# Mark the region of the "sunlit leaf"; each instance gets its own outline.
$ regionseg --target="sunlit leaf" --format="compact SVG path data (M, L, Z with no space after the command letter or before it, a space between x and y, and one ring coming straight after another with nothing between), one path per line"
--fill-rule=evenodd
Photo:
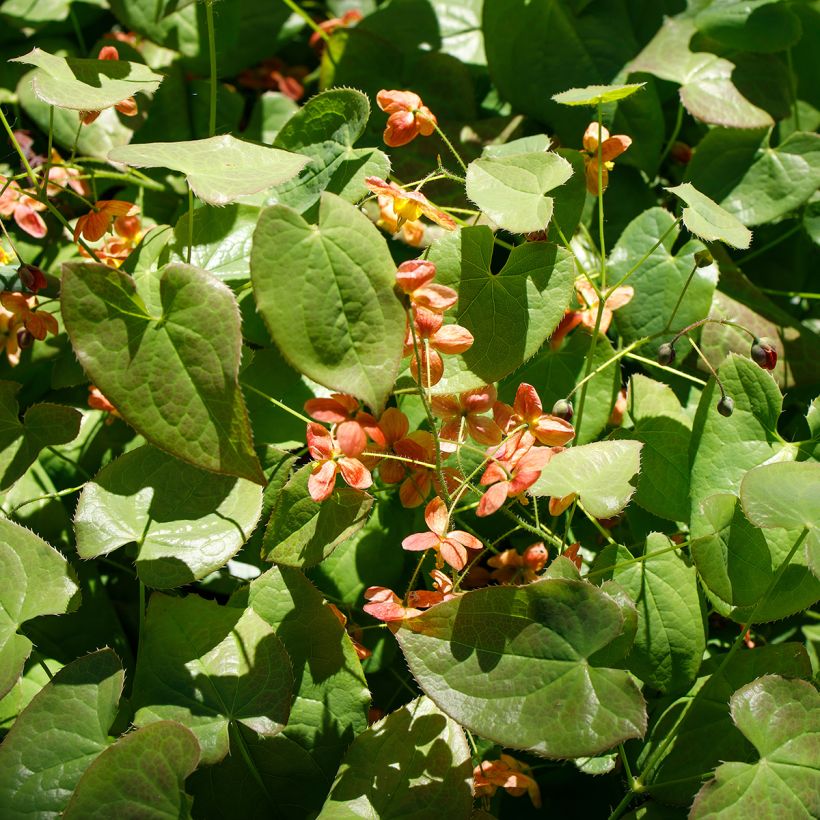
M630 96L644 87L646 83L638 83L618 85L592 85L582 88L574 88L551 96L556 103L572 106L581 105L595 106L620 100Z
M716 203L698 191L689 182L665 189L684 201L688 207L684 208L682 214L684 224L690 232L707 241L722 241L734 247L742 249L749 248L753 234L739 220Z

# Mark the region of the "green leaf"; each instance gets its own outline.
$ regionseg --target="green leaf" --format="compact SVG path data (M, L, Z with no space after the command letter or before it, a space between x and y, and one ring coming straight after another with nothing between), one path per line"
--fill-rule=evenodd
M801 38L802 30L800 20L785 3L774 0L723 0L708 5L697 12L694 21L698 31L722 44L741 51L762 52L781 52L793 45Z
M343 754L352 740L367 727L367 711L370 695L356 652L342 625L325 602L321 593L297 570L284 567L271 569L250 584L249 606L273 628L290 656L296 683L296 692L289 719L281 736L294 742L307 752L312 763L300 772L307 786L311 781L317 789L315 766L321 770L326 794Z
M658 761L645 783L656 799L676 805L690 806L694 795L715 766L727 759L749 759L753 754L752 746L734 726L729 712L729 698L734 691L762 676L773 673L790 677L806 677L812 673L805 647L797 643L782 643L739 652L723 665L725 655L706 660L692 689L683 697L664 697L655 702L652 725L637 760L638 771L644 771L649 760L658 756ZM675 732L674 743L667 743L671 731Z
M187 786L194 799L191 815L198 820L211 820L215 817L241 817L245 820L269 820L273 817L284 820L301 820L315 815L320 810L330 783L305 750L282 734L269 738L260 736L240 724L232 727L232 734L237 743L242 742L247 750L247 759L241 754L230 754L217 765L200 767L188 780Z
M794 132L774 148L770 144L769 131L739 131L715 128L700 142L687 171L687 179L702 192L711 197L746 226L754 226L778 220L811 199L820 184L820 135L803 132Z
M597 518L609 518L622 511L627 505L635 490L630 481L640 470L640 454L643 446L641 442L629 440L595 442L569 448L553 457L542 472L541 476L531 488L530 493L535 496L563 497L575 493L579 495L581 503L589 514Z
M25 74L17 85L17 94L21 107L43 132L48 132L51 123L54 143L70 152L76 146L76 151L84 156L89 156L102 160L106 160L108 152L115 147L128 143L133 135L134 118L125 117L112 108L104 109L95 121L78 131L78 115L74 110L55 108L44 102L35 94L31 80L36 70Z
M265 560L293 567L309 567L323 560L340 544L348 539L364 526L373 503L373 497L366 493L344 486L337 487L326 501L317 504L308 493L308 480L313 469L313 464L307 464L295 473L280 492L264 538L262 554Z
M107 157L110 161L140 168L162 167L185 174L189 186L202 201L214 205L224 205L241 197L263 191L296 175L307 163L307 158L288 152L239 140L230 135L221 135L205 139L174 142L158 142L124 146L112 150Z
M511 748L525 748L547 757L560 758L595 755L630 737L642 737L647 722L643 699L627 672L597 665L590 657L618 639L625 627L620 602L583 580L547 579L521 587L498 586L477 590L434 607L417 617L402 621L396 635L409 666L420 687L453 719L484 737ZM499 710L499 698L503 698L504 708Z
M717 265L696 268L694 256L704 245L693 239L673 251L680 233L672 214L661 208L650 208L632 221L621 235L611 253L607 265L613 283L626 275L638 261L648 255L641 265L629 277L628 284L634 288L633 298L613 313L618 332L627 343L649 336L658 335L642 346L642 355L652 358L657 354L658 346L669 338L660 335L667 325L690 275L692 279L675 315L674 326L668 334L706 317L709 313L718 276ZM678 356L682 359L689 346L684 336L678 343ZM661 244L652 249L663 236Z
M733 415L727 418L720 415L716 407L720 395L713 377L703 390L694 423L690 451L692 517L696 518L698 505L708 496L718 493L739 493L741 480L747 471L775 457L779 460L792 460L794 456L789 449L775 433L782 404L782 396L770 374L745 357L730 354L718 372L727 394L733 398L735 405Z
M591 85L584 88L575 88L556 94L552 95L552 99L559 104L573 106L583 105L596 106L620 100L629 97L647 84L642 82L638 83L617 85Z
M754 613L754 621L760 623L781 619L811 606L820 596L820 582L810 569L811 556L804 550L796 554L773 588L769 591L778 569L789 553L801 530L760 530L747 521L736 495L719 493L703 500L698 511L693 510L691 553L701 579L710 598L720 613L740 623L748 623ZM757 606L765 594L765 602Z
M437 282L455 288L459 295L453 320L473 333L475 342L463 355L446 357L444 378L433 390L437 393L456 393L494 382L512 372L533 355L550 335L562 317L573 290L575 275L572 259L565 250L550 243L539 242L527 243L515 248L500 271L496 273L492 270L493 236L488 226L468 227L445 237L433 246L428 258L437 265Z
M318 225L312 225L290 207L278 205L263 210L254 236L251 264L253 286L259 310L283 355L297 370L327 387L354 394L379 414L392 390L399 367L405 328L405 314L393 291L396 266L379 231L360 211L333 194L322 195ZM294 271L310 271L310 276L294 276Z
M572 176L573 170L571 164L557 154L549 152L530 152L494 158L483 158L475 160L469 164L466 177L466 192L468 197L494 222L501 228L514 233L526 233L546 229L553 214L554 201L546 193L563 184Z
M45 819L60 817L75 787L94 760L110 743L108 731L115 718L124 680L122 665L112 649L103 649L80 658L58 671L35 697L13 725L0 749L0 802L5 820L22 820L33 817Z
M303 154L310 159L298 178L281 185L268 195L268 203L288 205L301 212L316 202L325 190L335 194L354 204L369 192L363 181L368 176L386 177L390 169L390 161L381 150L373 148L354 149L353 145L364 133L370 114L370 104L366 95L359 91L347 88L337 88L324 91L311 99L282 127L273 144L276 148Z
M168 588L188 584L218 569L239 551L258 521L262 505L262 487L247 480L205 472L146 445L130 452L110 463L84 488L79 500L74 521L78 554L86 559L105 555L133 541L137 544L136 568L141 581L149 587Z
M684 208L682 214L684 224L690 232L707 241L722 241L736 248L743 249L748 248L751 242L752 234L739 220L716 203L698 191L689 182L665 189L685 202L688 207Z
M82 416L77 410L59 404L43 403L31 406L26 412L22 422L19 417L16 395L21 385L15 382L0 381L0 490L5 490L21 477L36 460L41 450L46 446L66 444L78 436Z
M195 769L199 760L199 746L193 733L182 725L171 721L160 721L125 735L101 754L84 773L62 817L68 820L104 820L116 815L138 817L147 820L178 820L188 813L188 798L184 791L184 781Z
M79 589L74 572L61 554L34 533L6 518L0 518L0 697L4 696L16 682L32 649L32 641L17 632L21 625L37 616L64 614L79 603Z
M239 476L264 484L264 479L252 445L247 414L237 380L241 343L240 325L236 301L227 287L205 272L184 264L173 264L134 279L107 266L89 263L73 263L64 265L61 300L63 318L78 360L97 386L118 409L122 416L154 445L200 468Z
M751 470L744 476L740 488L740 496L746 518L756 527L789 529L812 528L820 527L820 463L813 461L801 462L787 462L766 464Z
M635 499L636 503L655 515L674 521L688 521L690 513L689 502L689 450L692 422L683 410L670 387L636 374L631 380L628 406L635 425L631 430L617 430L614 438L628 438L643 442L644 446L641 452L641 468L638 478Z
M774 675L766 675L735 692L730 701L731 716L736 726L752 743L760 756L756 763L738 762L724 762L716 769L714 779L704 785L696 797L690 816L694 819L719 816L728 820L747 818L752 815L764 816L813 817L820 815L820 772L818 768L817 737L820 732L820 695L812 684L797 680L790 680Z
M293 679L290 662L283 646L270 626L253 611L225 606L192 595L184 598L174 598L156 593L150 599L144 626L145 633L138 660L132 700L136 713L134 721L139 727L163 720L176 720L193 731L201 747L203 763L212 764L222 759L229 751L229 725L240 722L260 735L269 736L279 733L287 722L292 697Z
M566 397L584 376L592 334L579 328L555 351L548 343L529 361L505 379L498 389L501 400L512 403L519 384L523 382L539 386L539 391L545 410L549 411L556 400ZM584 423L577 443L582 444L595 440L606 426L621 385L620 369L615 361L609 366L604 368L587 383L587 397L584 413ZM615 353L608 339L602 335L598 339L592 359L593 370L606 364Z
M694 21L680 16L675 18L667 18L652 40L628 66L629 72L647 72L661 79L680 84L680 101L692 116L709 124L733 128L754 128L771 127L774 123L771 116L744 97L732 82L732 74L735 68L732 62L709 52L691 52L688 43L696 31Z
M163 78L143 64L119 60L64 58L51 54L36 47L27 54L10 60L38 67L31 75L32 88L37 97L44 102L57 107L83 111L98 111L115 105L139 92L151 94L158 88Z
M633 557L623 548L607 547L595 562L605 566L613 564L617 567L611 576L630 596L636 605L638 616L637 631L632 649L626 660L627 668L646 683L662 692L687 690L695 680L706 645L706 640L695 570L679 551L674 550L668 538L658 533L651 533L646 540L645 559L617 569L618 557L628 560Z
M400 708L365 731L351 745L334 783L332 792L319 816L319 820L340 820L348 818L421 818L432 813L455 820L466 820L472 813L472 764L470 751L461 727L438 708L432 700L421 697Z

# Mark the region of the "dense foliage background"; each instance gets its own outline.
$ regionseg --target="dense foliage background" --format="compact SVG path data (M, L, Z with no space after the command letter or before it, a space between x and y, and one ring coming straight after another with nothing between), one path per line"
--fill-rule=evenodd
M558 817L820 817L818 646L819 551L820 215L820 3L797 0L341 0L262 3L248 0L6 0L0 4L2 143L0 167L0 814L3 818Z

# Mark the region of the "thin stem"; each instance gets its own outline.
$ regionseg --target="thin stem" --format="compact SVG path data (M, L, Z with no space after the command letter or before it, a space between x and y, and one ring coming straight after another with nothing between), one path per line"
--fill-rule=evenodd
M553 217L552 223L556 229L566 250L572 255L576 269L580 275L584 276L592 288L599 300L604 298L597 283L585 270L578 257L567 238L558 224Z
M658 557L667 553L678 550L687 545L688 542L680 544L674 544L666 548L650 553L645 554L634 558L619 562L613 565L589 572L586 576L587 579L600 575L603 575L637 563L641 563L655 557Z
M678 136L681 129L684 110L683 106L680 102L679 104L676 117L676 121L671 135L661 155L658 165L661 166L668 155Z
M651 255L663 242L668 235L680 225L682 221L682 217L678 217L667 229L655 243L627 272L609 291L610 294L617 288L624 284L631 276Z
M49 681L53 680L53 675L43 659L38 658L38 663L44 671L48 677Z
M307 12L302 9L294 0L281 0L284 4L305 21L307 25L327 43L331 40L328 33L324 31L319 24L314 21Z
M667 365L663 365L652 359L633 353L628 353L627 358L668 372L690 381L701 386L705 386L707 382L697 377L689 374L684 371L678 369Z
M567 398L571 397L576 391L597 375L622 358L628 355L633 350L641 346L649 341L649 337L645 337L636 340L626 347L618 351L605 362L597 367L580 381L575 386L568 394Z
M745 255L734 263L739 267L741 267L753 259L764 253L779 244L799 231L803 223L799 222L788 230L774 239L751 252ZM758 288L761 290L766 290L763 288Z
M668 331L671 327L677 312L684 298L690 284L698 268L698 264L695 264L686 281L673 309L673 310L665 326L664 331Z
M698 355L710 371L721 393L722 398L726 398L726 393L723 385L716 371L694 340L688 337L690 343Z
M20 509L33 503L40 501L49 500L58 498L75 493L82 490L85 484L46 494L32 498L17 504L10 509L8 515L12 516Z
M193 242L194 244L194 209L195 205L193 191L189 184L188 187L188 236L187 259L187 263L191 265Z
M768 294L792 298L809 299L813 300L820 299L820 293L795 291L785 291L771 288L757 287L762 292Z
M598 142L597 146L598 162L597 168L598 176L598 207L599 229L599 247L601 258L601 283L600 287L602 292L606 292L606 255L604 231L603 181L603 170L602 147L603 140L602 107L600 99L597 106L598 120ZM591 352L595 349L593 345Z
M409 595L414 587L423 563L427 556L427 549L421 555L415 567L407 588L403 599L406 604Z
M48 144L46 158L43 169L43 184L41 196L47 196L47 190L52 157L53 143L53 129L54 107L52 104L49 108Z
M435 131L445 144L466 174L467 171L467 166L448 138L438 125L437 123L434 123Z
M144 641L145 625L146 595L146 590L145 585L140 578L139 583L139 597L138 604L139 608L138 619L138 642L137 653L139 658Z
M312 423L312 419L307 417L275 398L270 396L251 385L246 382L240 382L241 386L260 396L284 411L292 415L307 424Z
M605 305L605 301L601 300L598 303L598 307L594 329L591 337L589 349L586 358L586 364L582 390L579 398L577 416L577 420L575 424L575 441L578 442L585 406L589 379L591 375L593 360L601 325L603 313Z
M626 755L623 743L618 745L618 753L620 758L626 775L630 784L633 780L633 777L627 756Z
M8 232L5 225L5 223L0 217L0 227L13 252L21 265L25 263L21 256L16 246Z
M215 33L213 11L213 4L214 0L206 0L205 4L206 20L208 36L210 71L210 97L208 136L211 137L215 135L216 129L217 87L218 80L215 41Z
M504 515L517 523L522 528L542 538L546 538L554 547L560 545L560 540L544 526L536 527L517 515L508 507L502 507L500 510Z
M624 797L611 813L608 820L617 820L628 807L636 795L636 792L633 791L630 783L630 789L624 796Z
M423 467L427 469L435 469L435 464L407 457L404 457L393 454L374 452L370 452L366 450L360 454L363 456L397 461Z

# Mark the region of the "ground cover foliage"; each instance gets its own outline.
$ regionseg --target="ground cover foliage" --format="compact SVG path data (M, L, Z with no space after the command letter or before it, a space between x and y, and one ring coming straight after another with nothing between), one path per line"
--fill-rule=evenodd
M820 817L818 656L820 579L819 361L820 5L802 0L616 0L276 0L5 0L0 5L0 224L0 815L5 818L233 818Z

